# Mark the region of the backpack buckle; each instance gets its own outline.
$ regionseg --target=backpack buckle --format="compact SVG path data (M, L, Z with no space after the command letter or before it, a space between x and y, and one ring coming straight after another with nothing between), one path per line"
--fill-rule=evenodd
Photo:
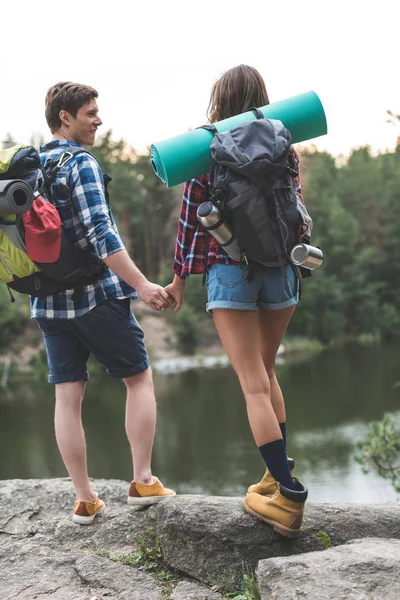
M72 153L67 151L68 152L65 152L61 155L57 164L57 167L60 168L66 165L73 156L73 154Z
M224 206L224 194L222 190L218 189L214 192L215 193L211 195L210 200L212 203L222 210L223 210Z
M292 178L297 178L299 175L299 171L292 168L288 165L287 164L286 168L289 174Z

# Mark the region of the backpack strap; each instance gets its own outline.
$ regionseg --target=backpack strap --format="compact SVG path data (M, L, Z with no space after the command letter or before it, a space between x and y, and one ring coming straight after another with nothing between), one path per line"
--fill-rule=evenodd
M207 240L206 245L204 259L203 271L202 280L202 286L204 286L206 282L207 276L208 257L211 235L206 232L207 236Z
M264 115L260 109L256 107L250 107L247 111L247 112L252 111L258 121L258 119L263 119L265 118Z
M55 181L57 174L61 168L65 166L74 156L81 154L91 154L86 149L71 146L70 150L62 152L58 157L53 159L46 163L44 167L40 167L44 178L44 186L48 200L55 205L52 197L51 188L52 185Z
M205 124L207 125L200 126L195 129L204 129L209 131L214 135L216 135L218 132L214 124Z
M50 165L50 168L46 166L45 168L49 178L52 178L52 184L59 169L66 165L73 157L83 153L90 154L86 149L70 146L71 150L65 151L61 153L58 157L53 159L46 164Z
M108 207L110 208L110 196L108 187L112 180L111 176L107 173L103 173L104 184L105 190L105 196Z
M205 129L209 131L215 136L218 132L219 133L214 124L210 123L202 126L197 127L196 129ZM256 107L250 107L246 112L252 111L257 119L265 119L264 115L260 109Z
M67 164L73 158L81 154L87 154L91 156L96 160L97 160L95 156L87 150L81 147L71 146L69 150L64 152L50 162L48 167L46 166L41 168L44 178L46 191L48 194L48 198L54 205L51 192L51 186L55 181L58 171ZM105 196L108 207L110 208L110 197L108 187L112 179L110 175L106 173L102 173L104 182Z

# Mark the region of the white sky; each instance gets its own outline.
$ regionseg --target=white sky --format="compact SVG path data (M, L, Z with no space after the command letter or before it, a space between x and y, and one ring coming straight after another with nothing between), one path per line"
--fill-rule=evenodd
M400 129L387 123L386 109L400 114L399 34L400 10L398 0L363 1L285 0L242 2L235 1L121 0L89 2L70 0L66 2L21 0L1 3L0 140L9 132L21 143L27 143L33 131L50 138L44 115L44 97L49 86L61 80L70 80L91 85L99 91L98 101L104 132L111 127L114 138L123 138L139 150L154 142L183 133L189 128L203 124L212 84L224 70L240 63L247 63L257 68L264 77L271 102L313 89L321 98L328 119L328 135L312 141L320 148L335 154L348 154L351 148L370 144L375 151L393 148Z

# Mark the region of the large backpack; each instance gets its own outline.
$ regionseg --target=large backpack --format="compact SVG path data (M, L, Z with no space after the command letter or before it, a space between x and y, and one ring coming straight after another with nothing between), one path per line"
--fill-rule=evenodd
M250 263L254 262L271 267L283 267L290 262L290 252L294 245L301 241L310 242L312 220L294 188L293 179L298 174L295 170L290 132L280 121L267 119L257 109L253 109L258 119L240 125L222 133L218 133L213 126L204 126L215 134L210 147L214 165L209 175L211 201L222 211L223 219L230 227L234 236L238 241L243 254L243 259Z
M43 297L68 289L75 289L75 298L79 298L83 293L83 287L95 282L105 270L104 262L88 250L83 250L71 242L61 225L61 246L59 258L55 262L49 263L34 262L27 254L24 235L23 213L31 209L32 204L39 198L56 205L52 198L51 187L59 170L78 154L88 153L85 149L77 147L69 147L67 152L63 152L54 160L46 163L46 168L41 167L39 153L31 146L17 146L0 151L0 279L11 289L34 296ZM110 181L109 177L105 175L105 182Z

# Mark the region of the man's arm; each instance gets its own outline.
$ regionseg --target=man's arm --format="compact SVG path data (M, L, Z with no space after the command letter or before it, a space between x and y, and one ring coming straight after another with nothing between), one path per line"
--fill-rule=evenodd
M84 154L79 156L70 172L70 182L71 194L76 214L85 231L85 237L99 257L104 261L106 265L122 279L136 290L143 301L155 310L165 310L173 303L173 299L166 293L162 287L149 282L130 258L116 229L111 220L104 192L102 175L96 160L89 155Z
M167 310L174 302L173 298L159 285L151 283L147 279L130 258L126 250L123 249L115 253L104 258L103 259L107 266L122 279L137 291L141 300L155 310Z

